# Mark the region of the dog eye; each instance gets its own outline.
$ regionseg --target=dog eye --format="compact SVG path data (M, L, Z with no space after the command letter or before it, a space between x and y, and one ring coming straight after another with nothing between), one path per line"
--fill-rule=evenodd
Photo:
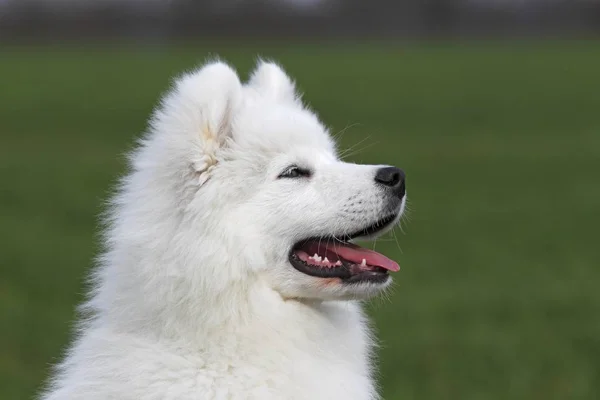
M299 167L296 165L292 165L288 167L277 177L280 178L291 178L310 177L311 175L311 171L307 169Z

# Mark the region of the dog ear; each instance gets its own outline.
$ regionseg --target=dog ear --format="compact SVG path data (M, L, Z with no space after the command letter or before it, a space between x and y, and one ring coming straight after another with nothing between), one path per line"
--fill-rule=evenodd
M192 160L192 167L198 175L201 184L207 180L211 169L216 163L216 151L222 146L231 135L231 129L235 112L242 100L242 85L236 72L226 63L219 61L213 61L194 71L186 74L175 80L173 88L163 101L154 118L154 127L161 131L183 136L185 139L181 144L193 150Z
M248 85L264 96L273 100L301 104L298 96L294 82L277 63L259 60L255 69L252 74Z

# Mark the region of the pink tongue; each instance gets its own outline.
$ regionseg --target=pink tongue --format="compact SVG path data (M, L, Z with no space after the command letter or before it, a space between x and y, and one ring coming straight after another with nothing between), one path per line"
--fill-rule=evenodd
M345 243L343 246L338 243L327 243L325 246L328 250L335 253L340 257L356 264L361 264L363 259L364 259L367 265L378 266L391 271L396 272L400 270L399 265L394 261L374 251L352 244Z

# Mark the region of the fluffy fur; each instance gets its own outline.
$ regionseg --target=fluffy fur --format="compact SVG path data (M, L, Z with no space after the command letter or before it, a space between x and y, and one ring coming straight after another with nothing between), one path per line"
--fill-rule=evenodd
M149 130L131 156L131 171L122 181L111 207L105 237L106 248L94 275L94 288L83 310L86 316L76 339L42 398L46 400L259 399L378 399L370 358L372 340L358 301L380 292L387 284L344 285L337 280L311 277L292 268L287 258L292 244L302 238L356 230L375 220L385 206L380 191L373 183L373 172L380 166L348 164L338 159L332 139L317 117L301 103L291 79L276 64L260 62L248 83L242 84L235 71L223 62L212 62L178 79L155 112ZM315 171L310 181L276 178L290 164L302 165Z

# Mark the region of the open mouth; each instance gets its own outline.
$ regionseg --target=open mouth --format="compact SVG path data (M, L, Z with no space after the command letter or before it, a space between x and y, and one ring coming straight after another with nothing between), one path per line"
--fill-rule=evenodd
M295 244L290 252L289 260L293 267L308 275L323 278L339 278L345 283L359 283L363 282L384 283L389 279L388 271L397 272L400 266L394 261L375 251L363 248L349 242L354 238L374 236L384 230L396 221L397 215L391 215L362 230L349 235L319 237L306 239Z

